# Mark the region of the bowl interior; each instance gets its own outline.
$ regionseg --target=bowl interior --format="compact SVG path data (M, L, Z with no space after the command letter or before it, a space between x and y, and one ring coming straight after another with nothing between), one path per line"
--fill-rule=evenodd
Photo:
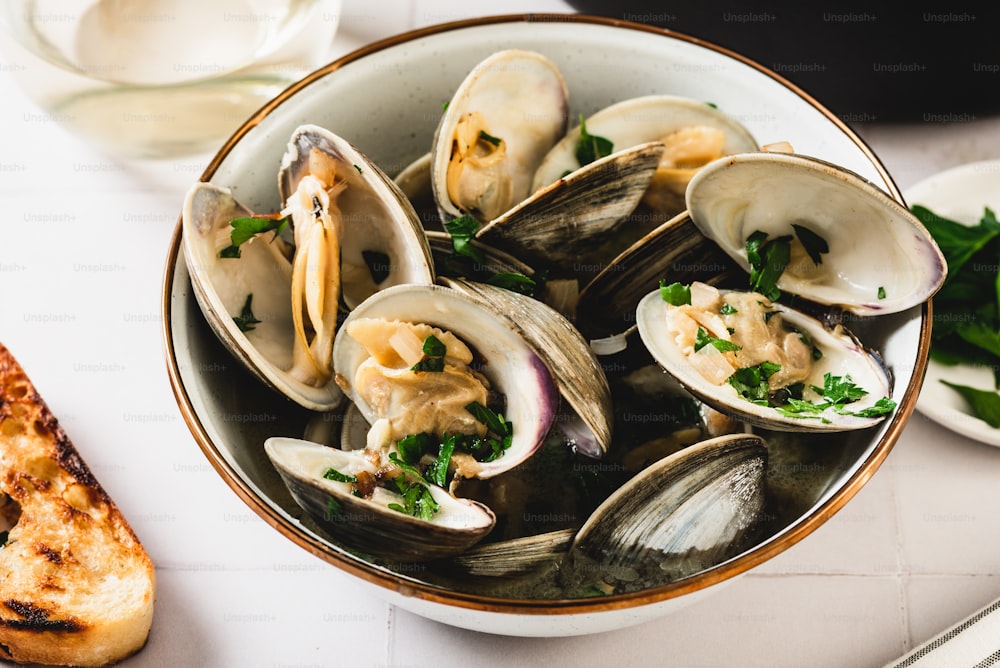
M667 93L709 101L747 127L760 144L788 140L796 150L848 168L898 197L894 184L868 148L828 111L777 77L724 50L660 30L597 19L561 16L545 18L506 17L448 25L400 36L335 62L292 88L254 118L223 148L205 175L209 181L232 188L237 199L255 211L278 210L277 169L289 137L298 125L312 122L346 137L392 176L427 151L444 103L473 66L495 50L514 47L537 50L555 61L567 80L573 119L632 96ZM384 587L397 590L404 581L412 595L469 607L488 599L494 609L517 612L529 607L528 598L566 599L563 591L531 591L512 584L453 578L421 568L370 562L341 548L302 514L264 454L262 443L270 435L300 436L311 414L259 386L224 350L205 323L192 294L187 271L175 237L169 260L165 292L165 326L175 394L202 449L231 487L264 518L291 539L325 559ZM561 601L562 611L625 608L688 594L747 570L803 538L848 501L881 463L911 411L924 362L926 310L921 306L897 315L851 322L853 329L870 346L880 350L894 377L898 412L878 428L846 435L803 436L770 434L768 529L762 541L731 561L678 582L652 582L638 595Z

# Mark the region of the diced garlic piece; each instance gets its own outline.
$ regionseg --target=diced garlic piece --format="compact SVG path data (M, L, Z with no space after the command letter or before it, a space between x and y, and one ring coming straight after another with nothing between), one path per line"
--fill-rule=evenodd
M691 303L692 308L714 312L718 312L722 305L722 299L719 290L713 286L700 282L696 281L691 283L690 287Z
M366 348L368 352L379 364L394 368L409 368L413 363L408 364L390 342L396 331L402 328L409 330L421 343L429 336L434 335L446 348L446 362L458 365L466 366L472 362L473 354L467 345L450 332L444 331L426 324L418 324L378 318L357 318L348 323L346 331L353 338Z
M711 345L707 345L695 353L688 355L688 359L693 367L707 380L716 385L723 385L736 369L730 364L725 355Z
M416 335L411 328L405 327L398 327L388 340L390 344L406 365L411 367L419 362L423 356L423 340Z
M698 327L698 323L694 319L690 317L685 309L679 308L667 308L666 313L666 323L668 331L673 333L675 342L680 349L686 353L690 352L695 344Z
M730 335L727 325L720 315L716 312L708 312L692 310L691 316L707 333L716 338L726 340L730 340Z

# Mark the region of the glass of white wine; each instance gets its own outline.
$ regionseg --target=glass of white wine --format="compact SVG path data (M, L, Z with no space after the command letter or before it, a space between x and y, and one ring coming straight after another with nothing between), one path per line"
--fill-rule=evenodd
M131 157L175 157L210 150L281 90L322 64L339 23L342 0L4 0L0 5L0 40L8 72L17 79L27 95L55 120L110 152Z

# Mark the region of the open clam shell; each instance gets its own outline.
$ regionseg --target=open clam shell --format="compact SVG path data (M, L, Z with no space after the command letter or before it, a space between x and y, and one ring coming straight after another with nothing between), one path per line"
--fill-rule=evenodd
M513 424L513 436L510 446L500 458L477 465L474 478L488 478L513 468L533 454L542 444L555 418L559 402L559 396L545 363L533 347L500 311L501 305L485 303L453 289L438 285L404 285L382 290L358 306L346 319L335 340L333 354L338 382L371 425L380 418L377 410L366 399L355 382L357 370L369 357L368 350L348 334L347 329L352 321L361 318L372 318L430 325L452 333L473 350L477 371L490 380L491 390L503 395L505 402L503 416Z
M622 333L635 325L635 312L640 300L666 278L683 283L699 281L714 285L728 280L737 268L734 262L700 232L686 213L682 213L659 226L637 241L610 262L580 290L577 308L579 327L588 338L600 338Z
M635 210L655 173L664 147L660 142L650 142L627 148L594 161L551 183L544 185L514 206L491 220L476 233L477 238L531 261L552 266L567 274L577 273L574 267L581 263L581 258L597 250L609 241L609 234Z
M346 476L355 476L362 471L374 473L372 464L362 451L347 452L308 441L284 437L271 437L264 442L264 449L294 499L321 527L353 549L397 561L423 561L458 554L465 551L489 533L496 521L493 512L481 503L452 496L442 488L430 484L428 488L439 508L430 520L423 520L390 508L389 504L402 504L402 496L378 486L370 499L355 496L351 483L329 479L323 476L330 468Z
M746 247L748 236L761 231L773 238L792 234L792 259L776 283L778 288L819 303L838 306L860 315L888 314L904 310L928 300L944 282L946 271L945 259L929 233L901 203L853 172L815 158L784 153L749 153L719 159L701 170L690 182L686 197L691 218L705 236L713 240L745 270L749 271ZM793 224L803 227L825 240L829 250L819 264L810 259L793 231Z
M303 125L294 130L279 171L279 190L284 201L288 201L316 162L313 152L317 152L336 165L337 178L342 180L348 185L335 199L342 221L340 257L342 296L347 308L352 308L378 290L397 284L433 282L433 263L420 219L406 195L380 168L345 139L319 126Z
M592 514L576 535L570 551L610 568L649 563L684 575L716 565L733 556L740 550L744 538L760 525L765 499L764 481L767 463L767 451L764 440L760 436L739 434L718 437L700 442L662 459L639 473L605 500Z
M341 403L343 394L332 379L318 386L309 384L289 374L293 361L294 334L291 297L292 265L283 252L280 240L258 239L243 245L239 258L220 258L220 250L229 244L230 221L236 218L250 216L250 212L235 200L229 190L209 183L198 183L187 193L182 217L184 254L190 269L193 292L207 322L224 345L244 366L267 386L312 410L330 410ZM252 313L260 320L250 328L238 326L237 321L248 302L251 296Z
M555 64L537 52L517 49L494 52L474 67L459 86L440 119L432 144L431 181L437 203L445 220L468 214L483 222L488 221L527 197L531 191L532 178L536 168L550 148L562 137L568 124L568 91L565 81ZM475 151L477 142L482 144L483 151ZM489 154L480 156L488 148Z
M460 279L440 279L483 305L494 304L509 327L516 329L524 339L530 343L544 361L570 411L560 418L559 427L581 453L596 458L601 457L610 446L613 428L613 414L610 387L602 367L587 342L571 322L551 307L535 299L494 286Z
M623 100L597 111L585 120L587 133L611 141L614 152L649 142L657 142L663 145L660 151L659 168L651 178L645 200L652 209L662 214L664 219L672 217L684 209L684 190L692 175L703 165L716 157L758 150L758 145L748 130L734 118L702 101L671 95L650 95ZM547 154L533 176L533 190L556 181L566 174L581 168L576 156L576 150L581 134L581 126L576 126Z
M711 355L718 351L713 345L705 345L700 352L689 350L689 345L670 329L668 311L674 307L667 303L657 289L641 300L636 313L639 334L644 344L658 364L677 379L691 394L718 411L755 425L779 431L840 431L870 427L884 419L885 415L868 417L838 412L832 408L813 414L790 415L771 406L753 402L743 396L723 377L714 382L696 368L691 358L700 354ZM802 383L807 393L812 385L823 389L825 374L849 379L868 393L848 406L851 414L871 409L880 399L891 395L891 378L877 354L866 349L852 333L838 324L831 328L809 315L775 302L768 312L780 314L786 326L821 352L821 357L813 361L808 376ZM738 291L722 292L722 300Z

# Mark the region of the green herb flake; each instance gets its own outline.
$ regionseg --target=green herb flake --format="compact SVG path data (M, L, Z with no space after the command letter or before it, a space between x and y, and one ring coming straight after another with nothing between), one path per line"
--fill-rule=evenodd
M423 483L412 483L402 493L403 504L391 503L387 504L388 508L419 519L430 521L441 506L434 500L429 488Z
M534 296L537 285L535 280L523 274L515 272L501 272L492 275L486 279L486 283L498 287L529 296Z
M273 230L275 239L287 226L289 221L288 217L280 218L274 216L262 217L242 217L231 220L229 224L233 228L230 234L231 245L222 249L219 254L219 258L237 258L241 257L240 246L259 234Z
M505 421L502 415L477 402L472 402L465 406L466 410L472 414L478 421L485 425L489 431L501 436L511 433L511 424Z
M430 450L433 445L435 440L433 434L422 432L408 435L401 439L397 443L397 449L402 460L410 464L416 464L426 452Z
M451 435L442 440L439 446L439 450L437 456L432 464L427 468L426 475L429 481L441 487L445 487L447 480L448 467L458 439L458 435Z
M731 375L727 381L743 398L755 403L767 403L770 396L768 378L781 369L780 365L766 361L757 365L738 369Z
M822 255L829 253L829 247L827 242L824 238L808 228L798 224L793 223L792 226L798 239L815 265L822 264Z
M691 303L691 295L690 286L677 282L667 285L665 279L661 279L659 283L660 294L663 300L669 304L676 306L687 305Z
M479 136L479 140L484 141L496 147L497 147L501 144L503 140L497 137L493 136L489 134L484 130L480 130Z
M397 452L389 452L389 459L391 463L403 471L404 475L395 477L397 484L408 482L416 482L427 485L427 482L422 473L413 465L401 459Z
M877 291L877 298L880 300L884 300L886 297L886 291L884 287L880 285Z
M443 372L445 364L444 358L447 351L446 346L432 334L424 339L422 350L424 357L410 368L414 371L437 372Z
M773 301L779 298L781 293L777 286L777 282L787 266L790 258L790 236L784 236L769 240L766 233L758 231L750 235L747 239L745 248L750 266L750 286L753 291L761 294Z
M720 309L720 314L725 315L730 315L738 313L738 309L728 303L724 303Z
M328 468L322 475L323 478L329 480L346 483L357 483L358 481L356 476L345 474L333 468Z
M603 136L592 135L587 131L585 120L582 114L580 116L580 135L578 139L575 152L575 156L579 165L583 166L604 157L612 154L614 149L613 142Z
M741 350L742 347L730 341L711 336L707 332L704 328L699 327L697 331L694 347L695 352L699 351L707 345L711 345L720 352L735 351Z
M942 383L958 392L968 404L975 416L994 428L1000 428L1000 394L993 390L984 390L964 385L957 384L941 379Z
M787 417L802 418L820 417L825 423L830 421L820 415L828 409L840 414L867 418L876 417L890 413L896 406L896 402L886 397L882 397L871 406L857 411L850 410L847 405L855 402L868 395L868 391L855 384L849 375L835 376L829 372L824 375L824 386L821 388L814 385L810 386L813 391L822 398L819 402L814 402L792 399L774 408Z
M473 217L469 215L464 215L457 218L444 221L444 225L452 240L454 252L459 255L469 257L481 264L485 263L485 258L482 252L471 243L481 224Z
M362 167L357 164L353 164L353 166L357 171L359 174L363 174Z
M247 295L239 316L233 316L233 320L241 332L248 332L254 330L256 325L263 321L256 318L252 310L252 293Z

